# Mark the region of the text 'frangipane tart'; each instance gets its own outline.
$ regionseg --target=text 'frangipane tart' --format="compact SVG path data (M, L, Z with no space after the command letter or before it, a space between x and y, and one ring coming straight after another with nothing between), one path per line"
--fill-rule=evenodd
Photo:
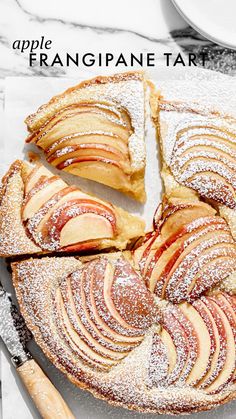
M126 193L141 202L145 201L144 179L145 165L145 145L144 141L145 109L145 82L143 74L138 72L131 72L105 77L98 77L80 84L69 89L60 95L54 97L46 104L40 107L37 112L31 115L25 120L30 134L27 141L35 144L44 151L47 161L54 166L69 173L99 182Z
M229 115L223 115L214 110L195 103L190 103L167 101L163 98L153 96L151 102L154 120L157 127L161 148L161 157L163 161L162 175L167 193L180 185L190 188L217 207L222 215L228 220L233 236L236 238L236 119Z
M208 290L219 284L226 278L235 271L236 261L236 245L227 222L221 217L217 215L215 210L209 205L192 196L187 199L175 195L164 198L155 215L154 220L154 230L146 235L143 244L134 251L135 267L140 270L148 288L159 297L177 303L184 301L192 301Z
M67 375L70 380L81 387L89 389L94 395L115 404L147 412L172 413L191 412L197 410L205 410L225 402L234 397L236 389L235 380L235 365L236 355L235 344L236 330L235 297L219 292L195 301L191 304L184 302L178 306L167 303L160 304L154 301L153 295L146 287L139 273L133 269L131 256L129 252L85 258L80 260L72 257L32 259L12 264L14 285L22 313L37 342L52 362Z
M125 248L129 242L143 234L144 224L142 220L111 204L81 191L78 187L69 185L38 162L30 163L23 161L15 161L3 179L1 194L0 219L0 255L6 257L36 253L61 251L70 252L109 248L115 247L121 249Z

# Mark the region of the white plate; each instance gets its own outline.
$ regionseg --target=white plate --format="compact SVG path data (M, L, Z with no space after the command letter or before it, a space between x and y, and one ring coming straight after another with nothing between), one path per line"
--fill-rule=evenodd
M236 10L236 0L172 0L177 9L188 23L207 38L221 45L234 49L236 49L236 26L235 22Z

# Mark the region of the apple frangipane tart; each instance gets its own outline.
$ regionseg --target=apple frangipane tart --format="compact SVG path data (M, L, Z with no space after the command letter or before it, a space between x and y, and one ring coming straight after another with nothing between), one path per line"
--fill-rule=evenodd
M136 266L140 271L146 283L147 287L159 297L177 303L184 301L191 301L221 282L235 271L236 261L236 246L227 222L221 217L217 215L215 210L209 205L193 197L187 200L182 197L170 196L165 198L154 217L154 230L146 235L143 244L134 251L134 257Z
M142 220L111 204L81 191L78 187L69 185L38 162L30 163L23 161L15 161L3 179L1 194L0 219L0 256L9 257L19 255L59 251L72 252L115 247L121 249L125 248L129 242L143 234L144 224Z
M38 162L15 161L3 179L0 197L0 255L7 257L25 256L12 264L13 280L21 311L37 343L52 362L75 384L112 404L144 412L179 414L211 409L236 397L236 217L236 120L199 105L163 100L151 88L151 108L160 141L163 164L162 174L165 190L163 201L154 215L153 230L145 234L142 220L111 204L69 185ZM99 77L82 83L55 97L26 119L30 134L27 140L43 150L48 162L58 169L111 186L143 202L145 198L144 183L145 155L144 137L145 101L145 79L141 73L132 72L113 76ZM79 258L78 254L87 251L91 254ZM114 253L114 248L125 251ZM106 248L106 254L97 253Z
M236 306L235 297L223 292L215 292L208 296L203 296L191 303L184 302L178 305L154 300L153 294L146 288L140 273L134 270L130 252L125 252L78 259L74 257L31 259L13 263L13 280L22 313L37 342L52 362L74 383L91 391L95 396L106 400L114 404L142 411L161 413L183 413L209 409L233 398L236 392L235 375L236 348L235 344L236 330Z
M145 81L142 73L136 72L131 72L107 77L99 77L82 83L53 98L46 104L40 107L36 113L27 117L26 122L30 134L27 141L35 144L44 151L47 161L54 166L69 173L99 182L126 193L141 202L145 201L144 179L145 161L144 127L145 117Z
M156 125L160 142L163 164L162 175L167 193L180 185L185 188L190 188L203 198L207 200L219 209L222 216L226 218L231 228L233 236L236 237L236 142L236 120L228 115L222 115L215 111L196 103L170 102L154 94L151 98L151 104L154 121Z

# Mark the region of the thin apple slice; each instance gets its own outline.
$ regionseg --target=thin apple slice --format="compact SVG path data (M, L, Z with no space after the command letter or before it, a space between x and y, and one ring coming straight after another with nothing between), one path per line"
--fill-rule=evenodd
M111 288L113 284L115 271L115 266L109 262L106 258L102 258L95 263L94 270L91 280L92 291L91 296L100 316L113 331L125 336L136 336L140 338L143 333L142 325L138 328L132 326L125 321L126 312L122 313L122 317L112 301ZM129 293L129 285L130 277L126 283L123 279L122 276L117 282L117 286L115 292L118 296L121 292L120 303L123 297L122 305L129 315L131 308L126 306L126 298L130 297L128 294L126 297L126 289ZM134 297L134 293L132 293L131 298ZM136 280L137 287L138 286L137 279Z
M115 235L111 224L109 220L102 216L96 214L90 213L85 213L68 221L62 229L60 236L60 246L63 247L76 243L78 243L78 236L80 242L91 240L95 240L105 238L111 238Z
M68 333L68 328L71 326L65 324L66 319L67 318L63 317L62 310L61 304L57 300L57 295L55 298L55 306L54 310L55 324L57 331L60 337L65 343L72 353L71 357L75 360L84 362L86 364L91 367L106 371L110 368L102 362L97 358L96 360L91 357L87 354L87 348L81 344L82 348L75 344L75 343L71 337Z
M174 302L181 302L181 295L178 291L178 284L182 284L185 278L185 290L191 283L191 279L190 274L186 276L187 269L190 269L192 262L194 262L196 256L198 256L212 244L213 245L219 241L232 240L228 234L224 232L225 225L217 224L215 225L209 225L197 231L182 238L167 249L163 256L158 262L157 269L159 265L159 270L156 270L151 273L150 284L152 284L152 290L155 283L154 292L158 292L158 295L164 298L166 297L172 300L172 296L176 289L178 295L173 297ZM215 236L218 229L219 231L219 237ZM171 252L173 248L175 252ZM153 266L150 263L150 268ZM213 237L213 232L215 233Z
M75 363L75 365L79 361L85 362L84 363L88 366L97 368L97 365L82 351L77 348L77 352L71 347L69 338L68 338L66 330L62 319L60 310L56 296L55 294L53 297L52 303L53 303L52 309L52 313L54 318L54 325L55 331L57 336L59 336L60 340L67 349L70 355L70 359L72 359ZM44 338L47 343L47 340L45 336ZM104 368L105 370L105 365Z
M198 191L204 198L211 199L220 203L224 205L226 201L228 207L234 209L235 207L235 192L233 186L228 183L228 178L234 176L233 172L228 170L224 165L221 165L221 173L228 172L226 177L218 174L219 173L213 173L213 171L205 171L201 176L200 183L198 174L193 175L186 185L187 186ZM205 190L204 195L200 192L204 190L206 184L208 188Z
M227 316L228 320L230 321L233 332L236 336L236 311L234 308L232 303L233 299L233 298L226 293L220 293L218 294L217 295L217 302L223 310Z
M120 346L115 346L112 341L105 340L104 338L98 331L91 322L88 321L87 313L88 312L84 310L84 306L82 301L79 302L81 309L78 313L77 307L74 302L71 290L70 284L66 284L64 280L64 285L60 284L60 288L63 300L63 304L72 327L77 333L94 351L103 356L115 361L120 360L126 356L128 352L124 347Z
M225 246L219 246L218 250L218 254L216 258L211 260L204 268L201 273L196 276L188 292L188 300L192 301L197 298L205 291L215 286L229 276L229 274L235 271L236 248L233 245Z
M139 265L142 266L142 271L145 275L146 281L151 290L154 291L155 285L158 281L158 276L163 278L161 282L158 285L158 295L164 297L165 293L162 292L162 288L167 286L168 283L165 284L167 273L171 272L172 264L174 265L177 260L179 262L178 252L183 259L183 250L189 245L191 250L191 243L198 239L201 243L201 237L204 237L208 233L213 232L216 230L228 230L228 229L224 221L219 217L202 217L196 219L189 224L183 225L173 234L171 234L163 241L162 231L157 233L150 238L148 244L144 243L145 249L143 253L141 253ZM140 250L138 248L135 252L140 254ZM165 276L161 275L162 270L164 270ZM168 269L164 266L168 264ZM192 247L196 244L193 242Z
M126 161L129 162L129 158L127 153L125 155L116 148L106 144L86 143L80 143L82 144L69 145L71 146L66 145L55 152L48 157L47 161L57 167L58 165L62 164L65 160L69 159L78 158L82 158L83 156L94 157L98 156L107 159L113 160L121 163Z
M46 180L42 181L40 176L39 183L35 184L34 188L30 190L28 194L26 194L22 208L22 217L24 221L30 219L43 205L47 201L52 198L55 194L59 192L65 188L65 182L56 176L49 177L51 178L46 178Z
M221 319L225 329L226 357L223 369L220 372L217 378L205 389L209 394L213 394L218 393L228 384L229 384L233 377L234 376L235 368L236 351L235 348L234 335L230 324L225 314L221 308L211 298L207 298L209 302L210 299L212 304L216 310L217 314ZM222 340L225 337L220 336Z
M35 163L35 167L31 170L24 180L25 192L25 194L28 194L34 187L38 182L40 178L45 177L49 178L54 176L53 173L52 173L42 165Z
M221 309L224 313L231 327L233 333L235 346L236 348L236 314L233 309L232 306L227 298L225 293L219 293L216 295L214 295L210 297ZM236 357L235 360L235 365L234 378L236 375Z
M164 292L164 288L166 280L170 274L174 266L180 257L184 250L184 244L181 240L180 244L178 241L165 252L163 253L161 258L155 261L155 267L156 268L152 269L152 263L150 263L151 275L149 274L150 270L147 271L147 277L148 281L147 284L150 290L154 292L158 297L163 298L165 293Z
M225 293L221 293L217 295L217 298L220 299L220 304L222 304L221 308L223 309L224 306L224 311L229 321L234 335L235 344L236 346L236 307L233 306L233 299ZM234 383L236 379L236 370L235 368L234 375Z
M197 336L198 342L198 355L196 359L195 363L188 376L186 379L186 383L192 386L196 384L207 372L210 366L211 341L208 329L204 321L195 308L191 304L185 303L181 303L179 307L185 316L192 324L195 330Z
M188 358L186 361L184 368L181 373L177 381L179 383L185 383L187 378L189 378L190 374L191 374L197 360L201 355L201 343L198 336L195 326L185 315L181 309L181 307L173 306L173 314L176 319L183 328L188 342L189 354Z
M198 236L206 234L204 229L209 226L212 231L213 225L217 225L221 224L219 217L201 217L196 219L188 224L182 226L172 234L172 232L164 239L165 235L158 231L150 239L148 244L145 248L145 250L142 256L142 262L144 259L146 268L145 274L146 274L148 267L153 265L154 261L158 261L158 260L164 251L168 251L168 247L172 246L172 250L180 245L182 241L184 243L187 239L192 237L194 238L193 234L198 232ZM223 219L221 223L224 223Z
M48 220L54 211L60 207L61 207L66 203L70 201L78 200L91 199L91 198L96 202L100 203L104 205L112 211L114 210L112 205L97 198L94 198L83 192L75 186L65 186L64 189L56 193L47 201L41 207L31 218L28 222L28 226L31 233L39 233L44 225Z
M144 276L147 268L147 261L149 257L155 253L156 248L158 248L158 244L155 245L156 239L157 241L160 234L159 230L148 232L143 239L141 243L141 245L137 245L134 250L133 253L133 257L135 262L135 266L140 269L140 271Z
M119 342L114 341L114 336L110 337L104 335L96 325L88 309L88 305L86 302L86 298L84 290L83 275L90 265L86 265L86 267L84 267L78 271L73 273L69 281L64 281L61 288L66 309L73 323L76 324L78 318L79 318L84 327L92 337L95 340L101 344L104 348L109 349L114 352L120 352L121 356L126 355L133 346L126 342Z
M80 159L75 159L72 161L69 160L64 162L63 166L59 165L58 169L63 170L72 174L92 180L97 181L102 178L102 183L107 185L116 189L129 190L130 178L130 169L126 168L126 174L123 168L113 160L96 157L87 159L84 157Z
M53 211L49 218L43 226L41 230L41 245L43 244L44 248L50 250L57 250L60 246L60 240L61 232L68 222L73 219L87 213L94 214L100 217L104 217L110 224L113 231L113 236L116 231L116 219L114 213L110 209L103 205L91 199L77 199L79 200L68 201L63 205ZM105 238L110 235L110 230L107 229L107 224L104 224ZM78 231L77 241L79 244L80 240L80 236ZM83 233L83 224L79 224L82 228ZM89 231L89 237L91 236L90 229ZM68 241L65 242L68 244Z
M186 241L184 250L176 261L172 268L166 277L163 287L162 296L164 297L166 292L167 298L173 298L173 302L180 302L182 300L187 298L188 292L183 293L182 291L191 289L191 285L197 272L204 267L205 261L210 258L210 254L211 250L215 245L222 244L222 249L226 243L232 243L232 250L233 248L232 237L227 229L225 230L223 226L219 225L220 226L215 225L213 229L208 228L204 237L196 238L191 244L191 239ZM178 283L181 286L181 293L178 289Z
M68 339L69 344L73 349L80 356L81 352L86 355L89 359L98 366L103 367L101 366L110 367L114 365L117 364L118 360L113 360L104 354L102 355L92 349L87 343L81 336L81 333L79 334L76 332L71 324L66 312L60 293L58 290L58 294L56 297L59 301L58 307L61 318L66 334L65 339Z
M27 222L26 226L35 239L34 234L36 234L40 231L42 226L48 219L52 213L52 211L56 209L70 198L78 197L78 192L77 188L72 186L66 186L61 190L57 192L39 208L39 210L35 212ZM81 197L80 192L79 197Z
M96 262L94 262L90 262L82 278L82 282L83 290L85 296L86 306L90 317L102 334L112 340L116 343L120 343L120 342L136 346L142 340L142 336L139 335L133 336L128 335L128 329L126 335L120 333L112 328L107 323L107 319L102 317L98 309L98 305L97 294L95 300L94 295L93 285L91 279L93 276L93 272ZM103 293L103 284L104 278L103 276L104 270L100 273L100 277L96 278L96 282L100 281L101 291ZM111 315L109 317L111 320Z
M226 298L231 305L234 312L236 315L236 295L232 294L224 293L225 298Z
M206 325L208 330L211 342L211 346L209 358L209 368L205 375L198 380L195 384L199 388L203 389L212 382L216 378L224 363L224 348L221 346L220 341L218 329L215 321L209 309L204 303L201 298L193 302L193 306L197 311L202 318Z
M214 217L216 211L208 205L200 201L186 203L178 199L174 199L172 198L171 202L167 201L167 206L164 208L161 220L161 231L164 236L171 234L171 235L178 231L181 227L181 229L185 226L198 218L209 217Z
M43 122L43 123L40 127L30 134L26 140L27 143L32 142L36 143L41 140L42 136L43 137L51 131L54 127L58 125L60 128L60 122L74 116L75 115L82 110L80 106L80 109L77 105L73 104L59 110L56 114L51 116ZM83 104L80 105L83 106Z
M174 359L168 359L171 366L171 370L169 372L166 384L170 385L177 381L180 377L182 372L184 369L189 356L189 349L188 338L182 326L173 314L174 307L168 306L165 310L162 317L162 325L164 333L162 331L161 335L160 335L164 342L168 343L170 337L176 350L170 354L169 358L171 358L171 356L174 352Z
M105 120L115 125L128 126L126 121L122 120L122 117L120 113L114 112L114 107L107 105L101 105L93 103L79 103L62 109L53 116L37 131L27 139L27 142L32 142L42 145L45 137L50 138L56 138L59 136L69 134L77 131L88 132L90 128L94 125L99 125L100 120ZM87 124L88 117L90 121L90 125ZM84 124L83 129L79 129L82 124Z
M234 154L235 135L226 127L223 129L212 121L205 128L201 122L199 127L191 125L177 134L179 138L175 143L171 157L170 168L175 178L179 183L195 190L203 197L210 199L227 206L235 210L235 189L234 185L236 164L233 158Z
M59 123L55 124L53 128L44 135L36 142L38 146L43 149L47 148L56 140L65 136L69 135L73 133L89 133L95 131L93 130L104 132L113 132L121 138L125 140L130 134L130 133L126 126L122 126L120 123L116 123L115 119L108 117L108 115L103 112L91 111L82 111L70 117L63 118L65 119Z
M159 313L156 305L153 296L145 286L143 280L133 268L129 262L122 256L116 260L113 278L106 276L107 281L104 285L104 298L106 305L112 307L114 313L119 314L118 317L124 321L131 328L145 332L153 323L158 321L159 317Z
M128 145L126 140L119 138L116 134L109 132L111 133L106 133L98 131L94 131L90 134L82 133L78 134L76 133L63 137L56 141L49 147L45 151L47 159L53 155L51 154L59 155L62 150L66 147L76 146L90 144L102 145L115 148L125 156L128 156Z

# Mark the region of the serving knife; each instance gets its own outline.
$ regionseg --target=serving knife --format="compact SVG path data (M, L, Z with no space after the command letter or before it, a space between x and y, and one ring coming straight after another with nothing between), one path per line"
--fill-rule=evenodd
M17 308L12 302L9 294L4 289L0 281L0 335L8 350L11 356L11 360L17 372L28 391L36 406L41 416L45 419L75 419L73 415L60 394L39 366L33 359L31 354L27 349L27 343L32 337L32 336L26 325L24 320Z

